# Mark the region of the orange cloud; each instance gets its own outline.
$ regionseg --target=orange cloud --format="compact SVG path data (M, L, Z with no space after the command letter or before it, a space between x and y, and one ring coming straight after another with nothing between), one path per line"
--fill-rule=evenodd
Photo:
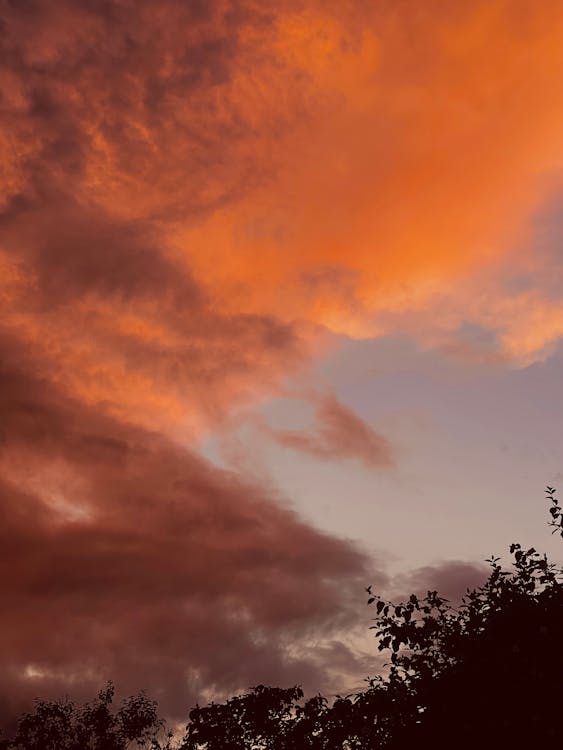
M4 201L8 214L35 203L43 208L43 232L60 232L68 200L78 203L83 215L75 226L76 259L83 253L76 230L91 233L100 216L106 224L131 224L110 243L116 261L101 266L73 261L75 279L81 272L84 291L98 283L99 294L120 293L124 282L137 292L150 283L169 297L170 278L157 275L156 261L176 269L176 287L185 275L220 314L271 316L288 323L302 318L351 335L371 335L382 331L381 313L427 307L438 293L468 272L504 255L530 230L531 216L552 187L551 178L563 162L563 106L558 93L563 75L562 16L558 3L454 2L436 0L422 8L388 1L371 6L358 2L285 2L267 10L251 2L214 2L205 5L141 2L133 8L117 4L82 4L67 0L52 8L40 3L33 14L10 8L5 19L12 32L4 54ZM169 382L139 385L144 376L128 373L128 365L115 365L115 375L93 375L111 403L139 388L138 402L149 399L148 390L169 388ZM117 315L159 331L163 341L177 340L152 299L152 309L127 293L130 307ZM120 251L140 232L153 237L151 255L128 252L126 265ZM119 354L106 343L91 354L107 369ZM65 270L48 283L64 298ZM12 256L21 237L2 237L4 250ZM92 236L93 260L103 235ZM51 209L45 206L46 195L58 196ZM169 410L177 412L183 405L170 401ZM39 332L45 323L34 316Z
M365 334L379 330L372 317L380 311L421 306L444 285L506 253L530 228L531 216L552 187L551 177L563 162L563 106L557 93L563 78L563 17L556 4L434 3L416 11L401 12L394 3L379 4L372 18L367 18L365 3L346 5L353 21L337 15L332 4L281 20L273 28L272 52L263 67L276 89L295 69L302 71L289 102L282 98L284 112L301 106L302 119L273 136L271 145L277 168L269 181L235 204L177 235L176 241L197 277L235 309L268 310L287 319L303 315L343 332ZM309 283L310 274L320 270L342 275L354 297ZM281 56L274 71L267 68L270 57Z

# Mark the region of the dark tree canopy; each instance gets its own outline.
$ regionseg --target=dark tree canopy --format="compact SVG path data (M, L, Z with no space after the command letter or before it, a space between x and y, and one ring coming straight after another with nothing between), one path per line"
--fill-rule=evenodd
M0 750L126 750L132 746L156 750L318 750L400 750L408 748L543 748L563 747L561 712L563 695L563 573L543 555L514 542L511 546L512 570L503 570L499 558L489 558L490 574L483 586L467 592L460 606L454 607L435 591L395 604L385 601L368 587L368 604L375 609L374 628L379 650L389 653L388 673L369 680L366 690L330 703L320 695L305 700L300 688L255 687L242 696L191 710L184 736L175 742L165 733L154 704L142 694L125 700L116 712L112 712L113 689L111 685L92 703L80 708L70 701L37 701L34 711L22 717L15 737L0 744ZM563 512L552 487L547 489L551 529L563 538Z
M113 711L114 688L111 682L92 702L80 707L68 699L53 701L36 700L34 711L21 717L15 737L11 740L0 741L0 750L126 750L132 746L148 748L165 747L157 741L163 733L164 722L158 716L156 703L147 698L143 693L125 699L117 711Z

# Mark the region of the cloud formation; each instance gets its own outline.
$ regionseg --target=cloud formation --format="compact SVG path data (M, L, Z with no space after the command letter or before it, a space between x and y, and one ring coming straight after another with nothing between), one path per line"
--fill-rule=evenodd
M292 658L290 644L305 634L338 627L351 618L349 600L371 575L368 560L349 543L322 535L298 519L270 490L209 465L189 449L194 436L220 424L242 404L270 394L313 353L319 328L355 335L373 335L383 330L447 325L455 331L469 308L445 303L444 291L469 272L505 257L517 237L525 237L563 162L561 79L563 68L560 3L431 2L415 9L392 0L371 4L354 0L284 0L269 7L251 0L5 0L1 8L0 63L0 430L1 559L10 604L2 620L2 691L17 709L28 696L112 676L127 690L145 686L173 712L207 689L227 690L252 682L324 684L322 670L312 657ZM276 440L322 458L354 457L377 467L393 460L386 441L334 399L320 405L316 434L278 433ZM519 330L532 330L541 290L528 290L517 304L471 296L471 319L488 330L520 309ZM543 335L502 339L509 354L536 350L561 332L560 313L548 300L539 320Z
M363 420L340 402L333 396L320 397L316 414L316 424L314 430L279 430L261 425L278 444L303 452L315 457L327 460L358 459L368 467L388 467L394 463L393 450L388 441Z
M424 313L424 323L440 327L442 295L452 296L466 276L503 260L530 238L535 213L556 189L563 156L560 124L563 114L557 93L563 73L563 58L559 42L563 20L555 3L509 6L504 2L450 3L437 1L416 10L387 1L367 9L364 3L307 3L304 12L284 13L272 27L271 55L282 54L273 77L274 89L291 79L287 65L299 65L302 73L292 93L305 99L302 118L276 137L276 152L284 156L272 181L196 227L178 231L177 245L186 249L198 277L239 309L272 311L286 319L302 314L349 336L392 333L388 313ZM475 300L471 314L494 316L494 296ZM506 291L497 283L493 292L507 300ZM534 304L524 304L522 313L533 316ZM289 112L295 98L279 98ZM456 310L455 328L463 322L463 310ZM211 237L212 255L202 252Z
M70 688L86 692L112 677L124 691L144 687L161 700L164 710L178 716L207 691L218 694L262 681L318 687L329 679L314 653L293 657L290 648L301 638L333 639L341 627L355 623L353 602L369 573L370 561L349 544L314 531L264 489L214 467L164 437L115 420L73 400L31 371L29 358L16 363L14 342L3 338L0 380L0 422L2 429L0 461L1 557L6 603L2 620L3 710L12 714L34 695L64 692Z
M389 589L396 600L405 600L412 592L422 597L429 591L436 591L453 605L458 605L468 590L476 589L484 583L490 570L485 565L461 560L449 560L430 565L426 565L394 577L390 582Z

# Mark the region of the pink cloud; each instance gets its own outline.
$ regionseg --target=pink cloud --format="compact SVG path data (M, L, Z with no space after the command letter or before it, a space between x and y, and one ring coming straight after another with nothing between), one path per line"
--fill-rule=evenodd
M278 430L266 427L268 434L280 445L294 449L324 460L334 460L357 459L369 467L388 467L394 463L393 450L387 439L378 433L367 423L340 402L333 395L320 398L315 417L316 423L313 431L297 430Z

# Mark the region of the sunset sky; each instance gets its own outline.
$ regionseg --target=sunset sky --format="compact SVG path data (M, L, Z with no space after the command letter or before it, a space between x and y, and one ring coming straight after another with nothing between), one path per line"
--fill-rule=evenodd
M454 599L484 577L483 559L517 541L557 554L545 522L544 485L563 486L563 5L552 0L0 0L0 576L3 599L0 623L0 711L5 719L28 707L33 696L90 695L112 678L122 693L146 689L170 717L182 719L190 705L262 683L335 693L357 687L380 666L364 589L369 584L388 597L435 588Z

